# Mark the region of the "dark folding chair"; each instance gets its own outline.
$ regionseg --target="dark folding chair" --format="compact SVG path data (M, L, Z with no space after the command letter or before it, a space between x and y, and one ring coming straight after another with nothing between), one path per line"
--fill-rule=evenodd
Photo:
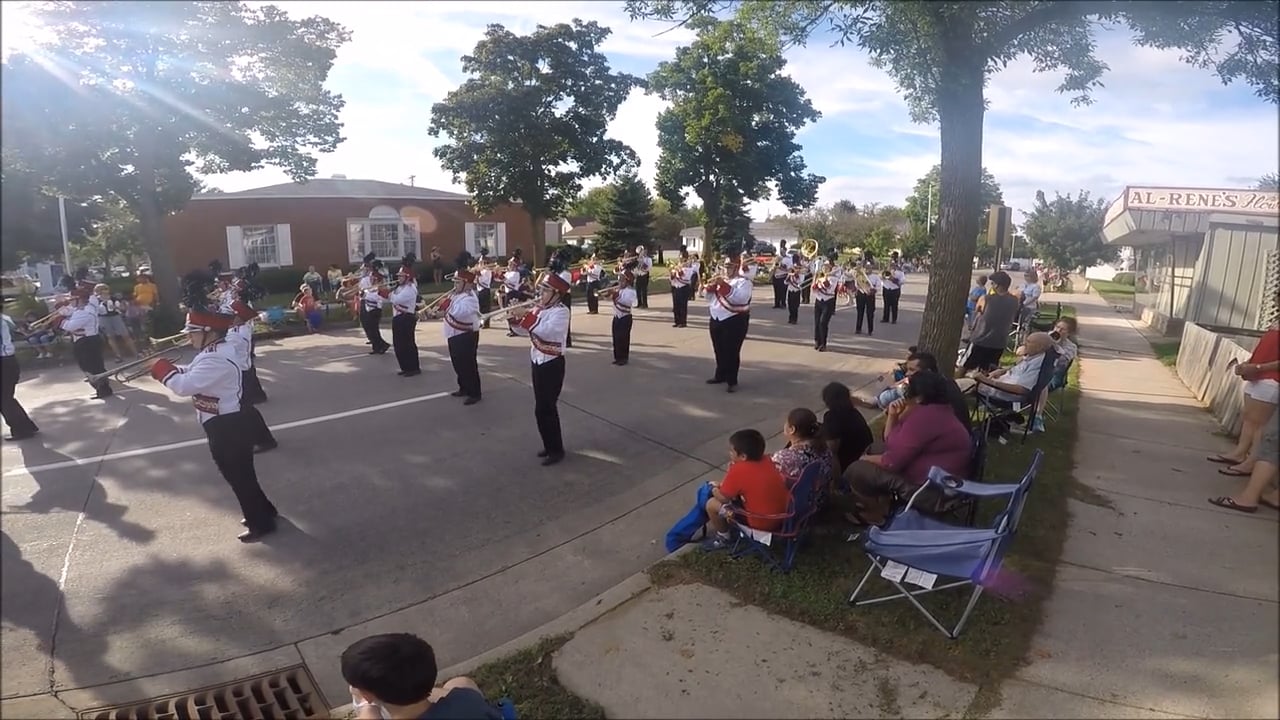
M1036 382L1033 387L1013 401L1009 401L990 398L979 392L975 392L976 404L975 410L981 425L994 428L997 422L1022 421L1024 425L1021 442L1025 442L1038 411L1041 397L1054 375L1058 352L1053 349L1044 352Z

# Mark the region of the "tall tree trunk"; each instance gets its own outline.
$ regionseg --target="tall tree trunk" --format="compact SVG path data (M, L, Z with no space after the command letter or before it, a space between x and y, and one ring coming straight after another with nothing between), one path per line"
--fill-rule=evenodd
M545 221L538 217L534 214L530 212L531 232L531 238L533 246L533 257L530 261L533 268L545 266L549 260L546 251L546 230Z
M960 340L966 298L972 275L972 260L976 247L981 190L984 105L984 64L969 53L943 64L938 99L941 145L941 165L938 239L934 247L926 304L918 344L920 349L934 354L943 373L954 367Z
M140 190L135 208L144 245L151 261L152 277L157 287L159 296L156 306L157 311L166 310L156 320L161 327L155 331L159 337L165 337L168 323L160 319L171 313L175 318L181 298L179 273L175 268L171 252L165 241L162 223L162 213L158 197L157 176L149 128L141 128L138 133L137 171Z

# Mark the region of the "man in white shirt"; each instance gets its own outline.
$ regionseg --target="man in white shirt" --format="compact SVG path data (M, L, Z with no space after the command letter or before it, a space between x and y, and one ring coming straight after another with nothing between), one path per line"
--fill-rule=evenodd
M641 245L636 247L638 263L634 271L635 279L635 289L638 300L638 308L648 309L648 289L653 260L649 256L645 246Z
M1021 303L1019 319L1020 327L1025 334L1028 330L1031 321L1038 312L1039 301L1042 294L1042 287L1039 281L1038 273L1033 269L1024 274L1024 285L1019 289L1018 293Z
M636 291L631 287L635 279L631 269L627 267L618 277L619 286L611 293L613 302L612 339L614 357L613 364L622 366L628 364L631 334L634 319L632 315L632 310L638 302Z
M1029 335L1020 351L1021 359L1008 369L997 369L989 374L978 372L972 376L979 383L978 392L985 397L1001 403L1010 403L1026 401L1028 392L1034 388L1039 376L1046 353L1054 348L1054 341L1048 333L1038 332Z
M464 405L472 405L481 401L482 391L477 358L482 313L477 294L474 290L475 274L460 264L460 268L453 276L454 287L451 295L443 301L439 309L443 313L443 330L452 364L459 389L451 395L465 398Z
M265 402L266 396L258 381L253 359L253 320L259 315L244 298L220 308L220 314L234 316L231 326L226 332L223 342L218 343L218 350L233 361L241 371L241 385L240 408L245 417L244 426L252 441L254 454L272 450L278 447L278 443L255 404ZM255 392L260 394L260 399L250 396Z
M709 283L706 289L710 316L710 336L716 363L715 375L707 380L707 384L718 384L727 383L727 392L735 392L739 378L741 348L746 338L749 326L752 282L740 273L741 260L738 252L727 249L722 263L724 277Z
M673 308L673 328L687 328L688 308L691 294L693 290L692 285L694 274L692 263L686 251L682 250L681 259L673 268L669 278L671 289Z
M881 323L897 324L899 305L902 284L905 280L905 274L895 265L884 270L881 280L884 305Z
M380 324L383 306L390 291L385 286L385 275L380 261L376 261L369 276L361 281L361 297L363 312L361 323L369 343L372 347L370 354L379 355L384 353L392 347L383 338L380 331Z
M565 452L557 405L564 381L566 365L564 355L570 320L570 310L561 302L570 289L569 284L557 274L564 268L557 258L553 258L538 285L540 296L538 306L529 311L517 311L508 319L514 332L528 337L531 343L532 382L535 399L535 417L543 448L538 454L545 467L564 460Z
M97 306L91 302L93 283L82 281L73 293L75 307L62 325L62 330L73 337L72 351L79 368L88 375L99 375L105 372L102 339L99 334L99 316ZM96 392L90 399L103 399L114 395L109 380L103 378L91 384Z
M252 543L275 531L278 512L261 488L254 465L253 431L241 403L242 384L241 371L236 362L220 347L235 318L206 310L207 290L212 287L212 279L200 272L185 277L186 303L190 309L184 330L197 353L189 364L180 367L163 357L150 363L151 376L180 397L191 397L197 417L206 435L214 463L232 490L242 510L241 524L247 528L237 537L241 542Z
M35 436L39 431L38 427L30 418L15 396L20 374L19 364L16 355L16 348L14 339L15 323L7 314L0 313L0 384L2 388L0 395L0 415L9 428L10 434L5 440L18 441Z
M417 302L419 296L415 270L416 256L412 252L403 258L397 274L398 283L394 290L389 291L387 298L392 306L393 313L392 324L392 342L395 356L400 369L397 374L402 377L413 377L421 374L419 353L416 341Z
M592 253L585 267L586 285L586 297L588 308L588 314L598 314L599 300L598 296L603 272L603 267L596 253Z

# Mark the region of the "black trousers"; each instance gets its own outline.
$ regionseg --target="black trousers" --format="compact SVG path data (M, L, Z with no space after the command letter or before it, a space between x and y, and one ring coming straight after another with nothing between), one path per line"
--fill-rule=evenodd
M252 421L242 411L214 417L203 424L215 465L236 496L247 528L252 531L266 530L273 525L277 511L260 486L254 465Z
M855 302L857 318L856 321L856 332L861 333L863 325L864 317L866 322L868 334L873 334L874 328L874 321L876 310L876 296L873 294L855 293Z
M99 374L105 372L103 353L103 339L101 335L78 338L73 343L72 350L79 369L88 374ZM108 380L104 379L92 385L97 394L102 397L112 396L113 391Z
M738 382L741 349L747 335L749 324L749 313L739 313L725 320L710 319L710 334L716 365L715 373L713 379L717 381L726 382L731 386L736 386Z
M693 285L687 285L682 287L672 287L673 315L673 321L676 326L681 327L686 327L688 319L688 309L693 289Z
M448 338L447 343L451 362L456 375L459 390L467 397L479 398L482 396L481 383L477 360L478 344L480 334L478 330L453 336Z
M798 311L801 304L802 296L802 292L797 290L793 291L789 290L787 293L786 304L788 312L788 324L797 324L798 320Z
M781 278L776 277L772 279L772 283L774 296L774 309L780 309L786 307L787 284L785 276Z
M898 307L901 294L901 289L892 289L884 288L883 295L884 306L881 321L887 323L896 324L898 317Z
M600 285L600 281L589 281L586 286L586 297L589 314L594 314L598 313L599 300L598 296L598 292Z
M33 423L22 406L16 399L15 394L20 375L19 363L15 355L0 358L0 385L2 385L2 397L0 397L0 415L8 426L11 434L15 436L20 436L32 434L40 429Z
M811 282L806 281L802 288L802 293L801 304L807 304L810 302L811 294Z
M815 348L821 348L827 345L830 323L835 311L836 302L835 298L816 300L814 306L814 336Z
M416 342L416 315L412 313L402 313L392 318L392 338L395 356L401 371L407 373L420 371L420 361L418 348Z
M570 313L570 318L566 335L565 347L570 349L573 345L572 328L572 313ZM572 290L562 296L563 305L567 308L571 308L572 294Z
M650 277L647 273L643 275L637 275L635 279L635 288L637 295L637 306L641 308L648 308L648 290Z
M375 352L385 352L390 346L383 338L380 331L380 322L382 314L381 308L370 308L365 306L364 311L361 317L361 323L366 335Z
M276 441L267 424L264 417L254 404L249 403L242 399L241 406L241 414L245 415L245 427L250 436L253 445L275 445Z
M481 313L484 314L491 312L493 309L493 293L491 288L480 288L477 293L478 301ZM490 327L490 321L486 319L483 324L484 329Z
M532 382L535 399L535 408L534 412L538 430L542 440L544 451L551 455L564 455L564 447L557 404L563 385L565 374L565 358L561 356L542 364L532 364Z
M256 365L252 364L248 371L242 371L242 404L253 405L263 403L267 401L267 396L256 371Z
M624 317L614 317L612 321L612 338L613 352L615 361L628 362L632 329L634 321L634 317L628 314Z

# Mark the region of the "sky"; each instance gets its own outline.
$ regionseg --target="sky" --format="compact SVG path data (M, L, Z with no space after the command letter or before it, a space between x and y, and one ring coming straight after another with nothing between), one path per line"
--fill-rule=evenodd
M1027 58L1015 62L989 80L983 163L1001 185L1018 223L1033 204L1037 190L1117 198L1125 185L1249 188L1261 175L1278 170L1278 108L1260 99L1244 84L1225 86L1209 72L1181 63L1178 53L1134 47L1126 30L1103 30L1098 32L1098 55L1110 68L1090 107L1075 108L1055 90L1061 78L1054 73L1037 73ZM431 106L463 81L460 57L472 50L489 23L500 23L518 34L575 17L599 22L614 31L602 48L616 70L645 75L692 38L692 33L657 21L629 21L621 2L334 2L275 2L293 16L323 15L351 29L354 39L340 49L327 86L347 99L341 115L346 139L334 153L319 157L318 174L407 183L443 190L466 192L437 162L430 151L442 141L428 136ZM809 170L828 178L819 191L820 205L847 198L860 207L869 203L903 205L915 182L940 160L937 126L913 124L890 76L870 66L865 53L857 49L817 43L787 51L788 71L824 116L798 134ZM641 177L651 183L658 157L654 122L665 103L634 90L609 128L609 135L630 145L641 159ZM227 192L287 182L284 172L269 168L251 172L212 176L206 181ZM6 1L3 28L5 46L18 44L29 29ZM755 220L787 212L779 202L766 200L751 206Z

